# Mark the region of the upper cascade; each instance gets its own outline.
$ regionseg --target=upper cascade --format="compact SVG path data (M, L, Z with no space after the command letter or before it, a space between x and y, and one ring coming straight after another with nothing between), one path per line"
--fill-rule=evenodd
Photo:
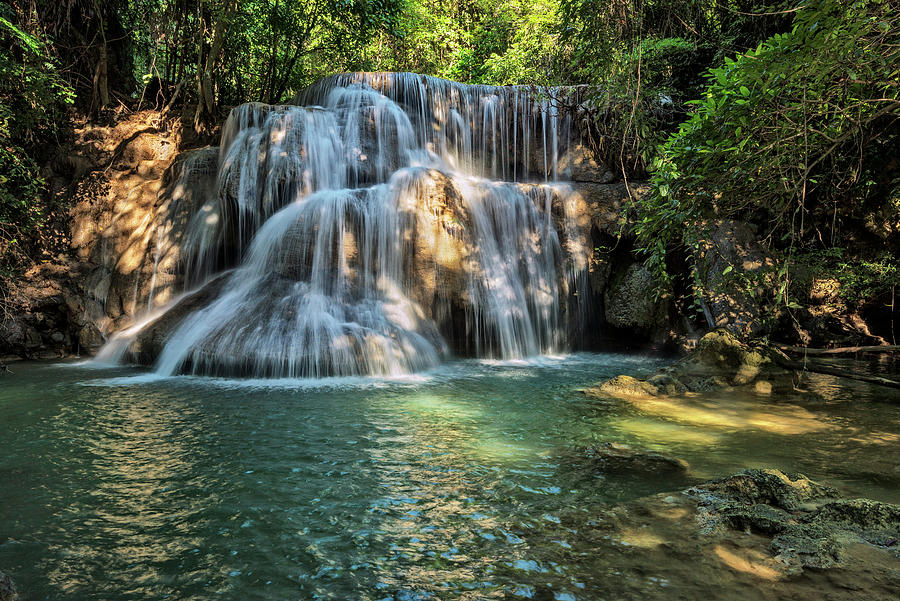
M497 86L464 84L436 77L406 72L355 72L328 76L310 86L295 99L298 105L334 107L336 98L343 97L350 90L371 90L401 106L411 122L418 147L426 149L454 168L469 174L507 181L523 181L539 175L541 179L556 180L562 142L571 139L574 112L560 108L577 105L578 88L552 88L532 86Z
M308 87L295 105L275 106L251 103L233 109L222 131L214 183L199 186L187 160L182 163L178 191L204 190L189 202L172 201L157 233L157 255L182 265L184 289L200 288L115 345L154 363L158 372L261 377L310 377L405 374L434 367L452 353L513 359L566 350L578 332L585 302L588 244L580 198L565 184L555 183L562 128L572 127L545 90L510 87L472 86L409 73L355 73L330 76Z

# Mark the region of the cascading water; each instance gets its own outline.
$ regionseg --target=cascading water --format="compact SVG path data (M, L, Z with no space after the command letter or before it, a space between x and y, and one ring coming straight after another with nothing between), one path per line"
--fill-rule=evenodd
M509 359L562 351L578 328L586 287L586 233L577 220L577 198L565 184L547 183L555 175L560 129L571 127L551 102L525 89L465 85L413 74L358 73L330 76L307 89L295 106L244 105L234 109L223 129L214 196L199 204L189 219L180 243L182 264L195 281L235 265L223 283L221 275L178 321L157 354L156 370L163 374L187 373L265 377L309 377L404 374L433 367L452 351Z

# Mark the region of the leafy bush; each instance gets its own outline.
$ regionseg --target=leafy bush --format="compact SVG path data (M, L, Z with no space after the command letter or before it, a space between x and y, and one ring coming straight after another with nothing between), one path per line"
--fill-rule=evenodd
M56 138L62 124L66 122L65 106L73 101L73 93L59 76L56 63L51 59L43 42L19 29L0 15L0 266L7 270L20 256L22 240L41 224L46 212L43 196L47 190L37 161L45 151L47 143Z
M857 305L861 302L889 294L900 286L900 258L890 251L882 251L866 259L855 258L844 247L833 247L823 250L800 253L793 258L796 264L802 266L800 271L807 276L798 282L798 292L802 293L809 289L813 279L830 279L837 282L836 297L851 305Z
M773 247L791 249L811 244L828 245L858 202L877 195L879 202L890 194L890 186L881 185L871 175L886 165L897 145L900 110L900 16L888 0L865 0L849 3L812 0L797 11L792 32L772 36L756 48L708 72L709 85L703 97L694 102L694 114L666 141L653 165L652 193L634 206L638 219L636 234L651 266L664 276L667 251L682 244L694 249L705 235L704 224L716 219L743 219L763 225Z

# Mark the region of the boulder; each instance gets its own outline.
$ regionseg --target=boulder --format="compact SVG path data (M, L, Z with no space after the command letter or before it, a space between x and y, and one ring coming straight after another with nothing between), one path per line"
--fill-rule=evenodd
M604 382L594 390L598 393L594 396L629 397L655 396L659 393L658 387L649 382L639 380L631 376L621 375Z
M656 281L648 269L639 263L632 263L619 278L613 276L611 285L606 291L604 296L606 321L610 326L647 332L657 326L662 320L662 306L656 299Z
M719 506L720 500L752 506L763 504L787 511L795 511L812 501L837 496L837 491L833 488L817 483L800 474L785 473L774 469L748 469L738 474L714 480L691 489L692 494L706 495L710 503Z
M734 386L751 386L760 394L770 394L776 389L792 388L794 372L780 367L776 359L785 357L779 350L763 345L751 345L743 343L726 329L717 329L704 335L688 355L672 365L661 369L646 379L639 380L630 376L618 376L584 391L590 396L597 398L621 398L665 395L673 396L689 392L704 392Z
M14 583L10 577L1 571L0 572L0 601L20 601L20 597L17 592Z
M720 221L710 224L709 236L701 244L695 259L705 290L704 308L710 327L723 327L739 335L757 335L763 333L771 325L761 322L761 303L765 297L766 290L772 287L770 279L776 264L769 253L758 243L756 234L751 226L743 222L729 221Z
M586 456L590 461L594 470L606 474L613 474L633 476L643 476L663 474L685 476L689 467L684 460L668 457L658 453L636 449L624 444L612 442L605 442L586 450Z

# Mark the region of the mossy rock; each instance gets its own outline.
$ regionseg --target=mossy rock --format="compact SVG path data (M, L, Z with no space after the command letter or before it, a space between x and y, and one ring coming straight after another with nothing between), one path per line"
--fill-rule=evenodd
M840 529L855 532L864 540L873 544L885 546L896 544L900 537L900 506L867 499L833 501L822 506L809 518L808 523L815 525L826 525L833 529Z
M638 397L655 396L659 393L657 387L646 381L639 380L631 376L621 375L604 382L598 387L592 390L593 396L628 397Z
M605 442L586 450L585 454L591 462L594 470L607 474L630 475L644 475L663 474L684 476L688 473L689 465L684 460L670 457L653 452L633 448L627 445L611 442Z
M801 474L790 474L774 469L750 469L735 475L709 482L696 488L699 492L710 493L716 497L749 505L764 504L788 511L795 511L812 501L836 497L838 492L832 488L813 481Z
M760 364L763 360L762 356L752 352L731 333L723 329L717 329L706 334L699 340L695 349L691 356L697 361L711 366L724 367L736 369L745 363Z
M844 559L844 543L837 534L825 527L805 525L790 527L773 539L770 551L777 557L786 563L798 567L809 567L821 569L826 569L841 564Z
M20 597L16 591L15 586L11 578L0 570L0 601L20 601Z
M703 391L690 383L700 378L712 378L720 380L728 386L741 386L751 384L761 378L776 378L790 373L778 366L775 355L780 351L766 346L745 344L727 330L717 329L704 335L698 342L696 347L691 353L672 368L691 391ZM716 383L713 379L714 388Z
M772 535L780 533L786 530L793 520L793 516L787 511L761 503L748 506L744 504L729 504L720 508L719 511L725 524L734 529Z

